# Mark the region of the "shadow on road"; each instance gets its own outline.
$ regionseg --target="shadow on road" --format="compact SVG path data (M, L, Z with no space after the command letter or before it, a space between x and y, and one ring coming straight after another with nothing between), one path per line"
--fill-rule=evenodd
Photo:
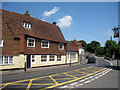
M106 66L104 67L109 68L120 71L120 66Z

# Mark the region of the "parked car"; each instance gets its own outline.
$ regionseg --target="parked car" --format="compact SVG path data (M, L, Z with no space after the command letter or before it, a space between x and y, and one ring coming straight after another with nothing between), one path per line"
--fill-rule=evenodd
M94 57L89 57L88 59L88 63L95 63L96 62L96 58Z

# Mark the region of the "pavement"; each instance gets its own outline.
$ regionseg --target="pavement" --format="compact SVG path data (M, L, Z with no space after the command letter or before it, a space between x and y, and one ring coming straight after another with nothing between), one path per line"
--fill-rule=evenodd
M28 73L37 72L41 70L45 70L49 68L49 69L52 68L50 69L55 68L67 67L71 65L69 64L65 64L63 65L48 66L40 67L31 68L27 68L26 72L24 69L14 70L12 70L0 71L0 76L3 76L17 74L22 74L20 73L24 74L22 73ZM85 59L83 60L81 60L81 66L82 64L86 64L87 60ZM80 65L80 63L76 63L72 64L72 66L79 65Z

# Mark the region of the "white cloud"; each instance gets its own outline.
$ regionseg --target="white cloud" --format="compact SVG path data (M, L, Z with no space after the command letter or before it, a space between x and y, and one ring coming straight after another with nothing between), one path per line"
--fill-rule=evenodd
M43 17L46 17L51 15L55 13L59 10L59 7L55 7L50 11L45 11L43 15Z
M65 16L62 18L58 20L58 25L62 28L71 26L72 18L71 16L66 16L68 15Z

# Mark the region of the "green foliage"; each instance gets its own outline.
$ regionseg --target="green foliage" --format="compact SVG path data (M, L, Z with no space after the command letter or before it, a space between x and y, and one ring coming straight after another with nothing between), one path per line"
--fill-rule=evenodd
M97 47L96 52L97 55L104 55L105 53L105 48L103 47Z
M86 52L87 47L87 43L83 40L81 40L77 42L81 42L84 49Z
M117 49L115 53L115 57L119 59L120 61L120 46L118 44Z
M91 41L91 43L87 44L87 51L94 53L96 52L97 47L100 47L100 43L97 41Z
M111 40L113 41L110 40L107 40L105 46L106 53L106 57L112 58L113 57L111 56L116 54L116 49L117 51L118 46L115 41Z

